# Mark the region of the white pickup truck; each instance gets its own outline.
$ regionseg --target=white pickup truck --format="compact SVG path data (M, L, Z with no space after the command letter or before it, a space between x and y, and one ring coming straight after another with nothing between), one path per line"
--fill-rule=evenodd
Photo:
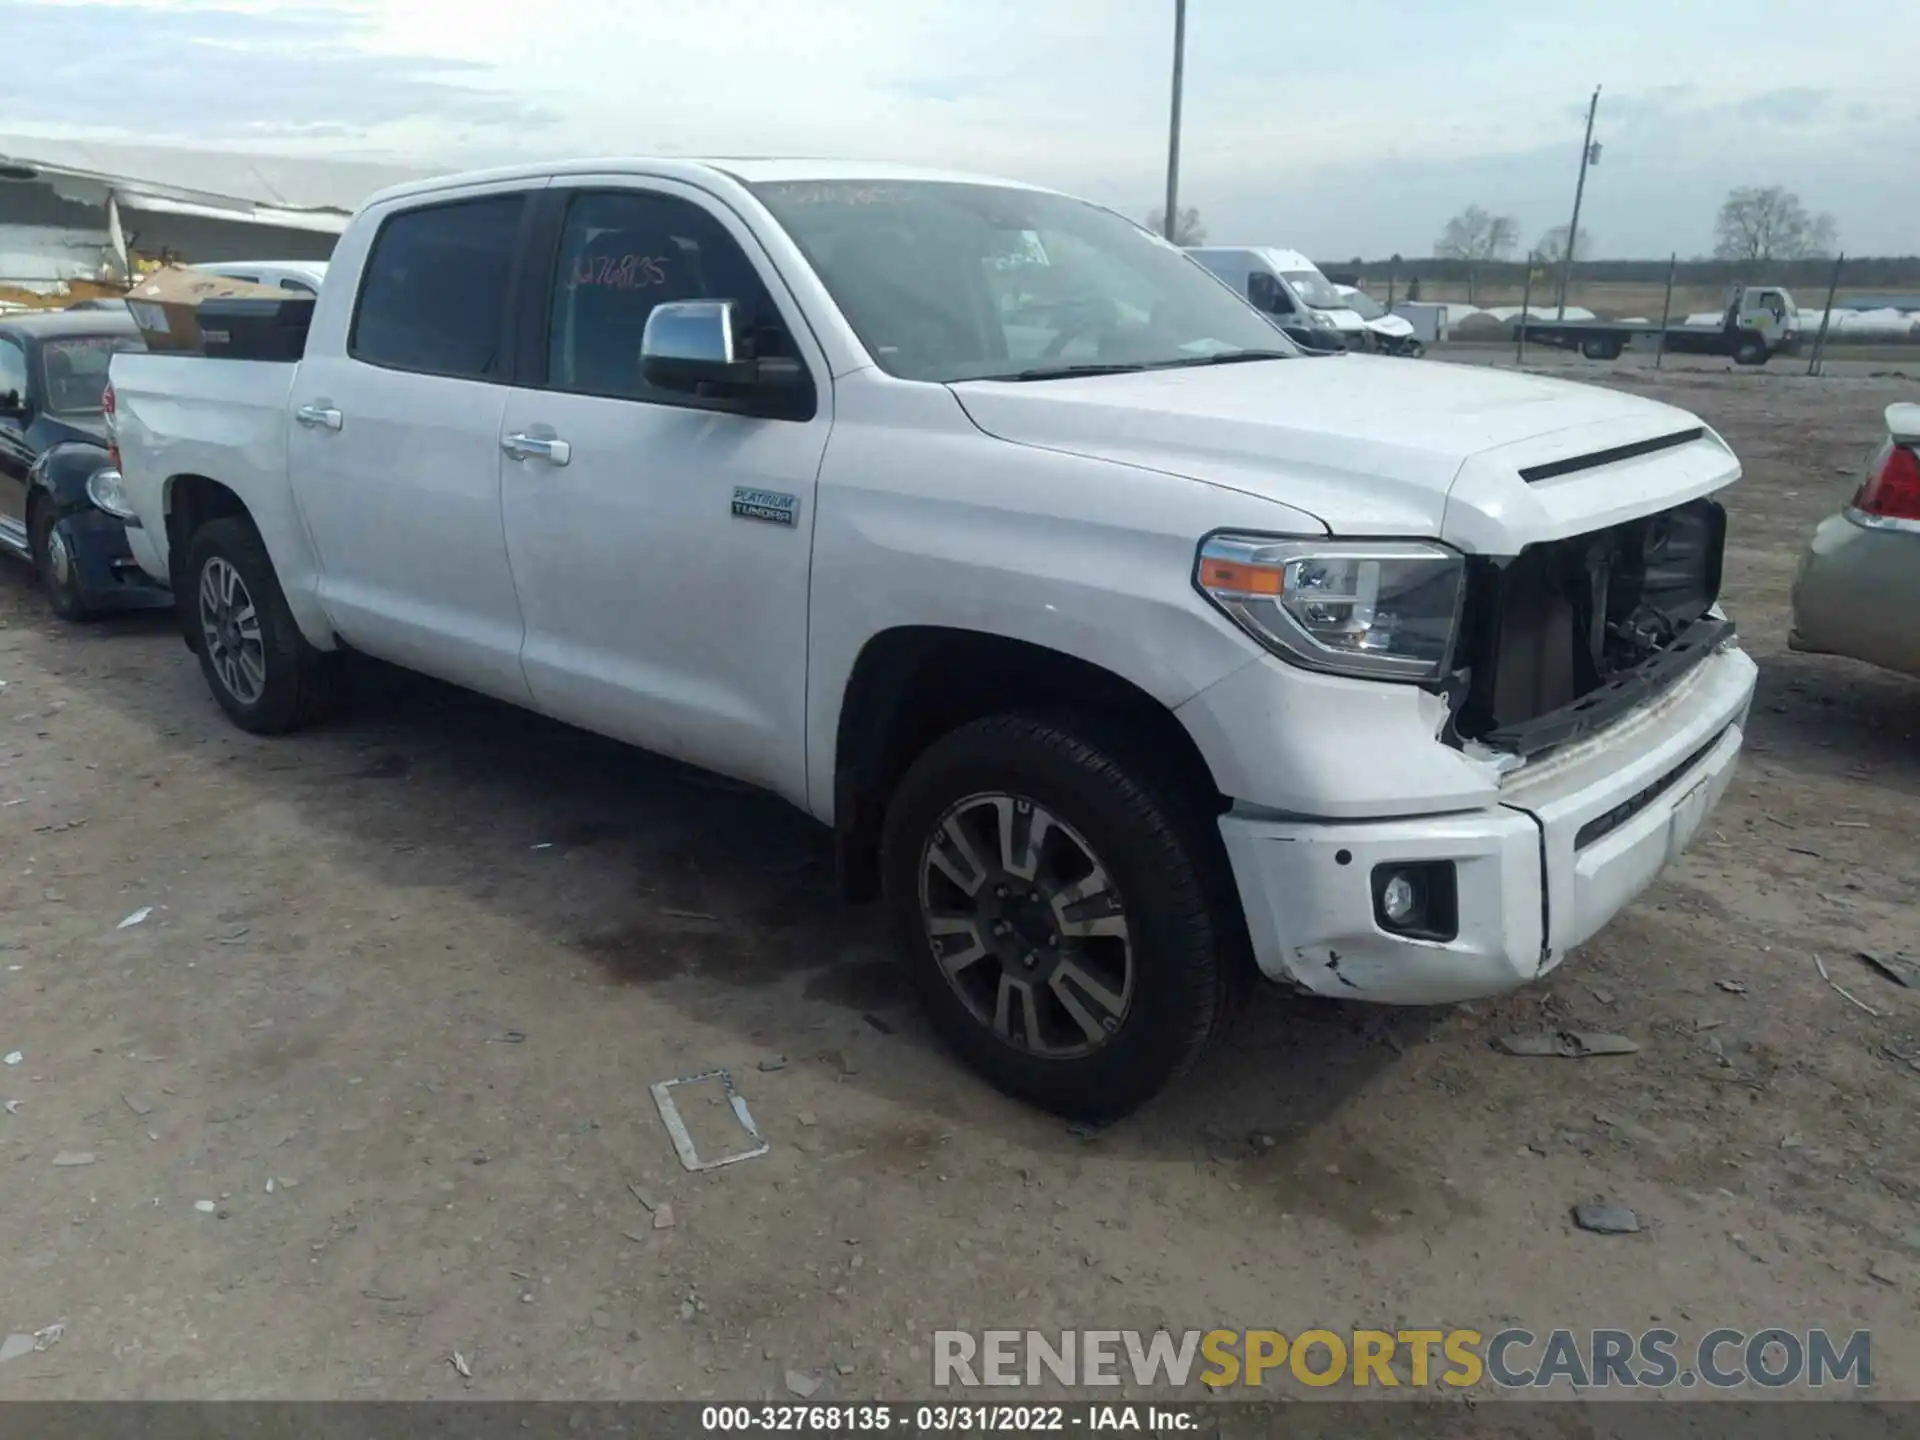
M769 789L833 827L846 890L883 899L905 964L940 1034L1000 1087L1065 1113L1121 1112L1142 1102L1197 1057L1254 975L1326 997L1419 1005L1503 992L1549 972L1649 883L1696 831L1734 773L1756 672L1717 604L1733 453L1696 417L1634 396L1477 368L1301 357L1261 314L1181 252L1107 209L1018 184L860 164L625 160L500 170L389 189L360 210L334 253L298 363L131 353L112 360L113 424L141 563L173 585L185 634L220 705L245 729L287 731L322 712L340 652L361 651Z

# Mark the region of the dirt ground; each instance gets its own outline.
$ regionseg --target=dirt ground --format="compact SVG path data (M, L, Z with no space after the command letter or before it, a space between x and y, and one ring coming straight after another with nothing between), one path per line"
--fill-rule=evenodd
M1 1083L0 1334L66 1326L57 1344L0 1366L0 1397L726 1397L784 1396L788 1370L817 1378L820 1398L927 1397L935 1328L1527 1327L1871 1327L1879 1395L1920 1398L1920 990L1902 990L1855 959L1857 949L1920 953L1920 683L1784 651L1788 583L1803 536L1852 489L1887 402L1920 395L1920 381L1566 363L1558 368L1692 407L1732 439L1748 468L1735 492L1726 599L1762 669L1748 758L1696 848L1661 884L1543 984L1493 1004L1394 1012L1261 996L1221 1054L1143 1114L1092 1137L995 1095L937 1047L891 970L873 914L837 908L825 835L775 801L427 682L368 676L352 719L296 739L254 740L224 721L176 634L159 618L62 627L10 564L0 577L0 1052L23 1052ZM647 1091L651 1081L730 1066L772 1150L703 1175L682 1171ZM1577 1061L1503 1056L1491 1038L1544 1025L1630 1035L1639 1053ZM1616 1238L1577 1231L1568 1207L1596 1199L1632 1206L1646 1229ZM660 1228L629 1187L673 1214Z

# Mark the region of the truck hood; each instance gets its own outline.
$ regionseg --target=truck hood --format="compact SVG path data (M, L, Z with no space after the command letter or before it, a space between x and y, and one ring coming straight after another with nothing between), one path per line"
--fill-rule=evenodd
M1526 544L1583 533L1708 494L1738 477L1738 466L1724 442L1688 412L1616 391L1477 367L1350 355L1314 360L1280 360L1028 382L970 381L951 386L971 420L986 433L1009 442L1113 461L1259 495L1314 518L1335 535L1437 538L1470 552L1510 555Z

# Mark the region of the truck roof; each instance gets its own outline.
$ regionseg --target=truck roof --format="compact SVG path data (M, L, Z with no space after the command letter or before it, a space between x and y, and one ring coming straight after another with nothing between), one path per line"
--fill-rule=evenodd
M695 182L721 177L748 185L786 181L913 181L982 184L1029 190L1045 189L1001 177L881 162L797 157L758 157L662 158L626 156L587 158L525 164L449 174L390 186L370 198L365 205L430 194L467 185L564 175L601 174L646 176Z

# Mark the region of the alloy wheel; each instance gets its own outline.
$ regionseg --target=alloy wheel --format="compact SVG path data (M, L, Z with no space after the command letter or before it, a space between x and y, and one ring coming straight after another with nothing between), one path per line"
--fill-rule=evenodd
M948 808L921 848L919 899L923 929L942 974L974 1018L1012 1048L1042 1059L1079 1059L1101 1048L1120 1030L1134 998L1134 934L1123 896L1092 846L1073 827L1029 798L997 792L970 795Z
M228 560L215 556L202 569L198 601L202 637L215 672L234 699L245 705L256 704L265 692L266 677L264 643L257 609L241 575Z

